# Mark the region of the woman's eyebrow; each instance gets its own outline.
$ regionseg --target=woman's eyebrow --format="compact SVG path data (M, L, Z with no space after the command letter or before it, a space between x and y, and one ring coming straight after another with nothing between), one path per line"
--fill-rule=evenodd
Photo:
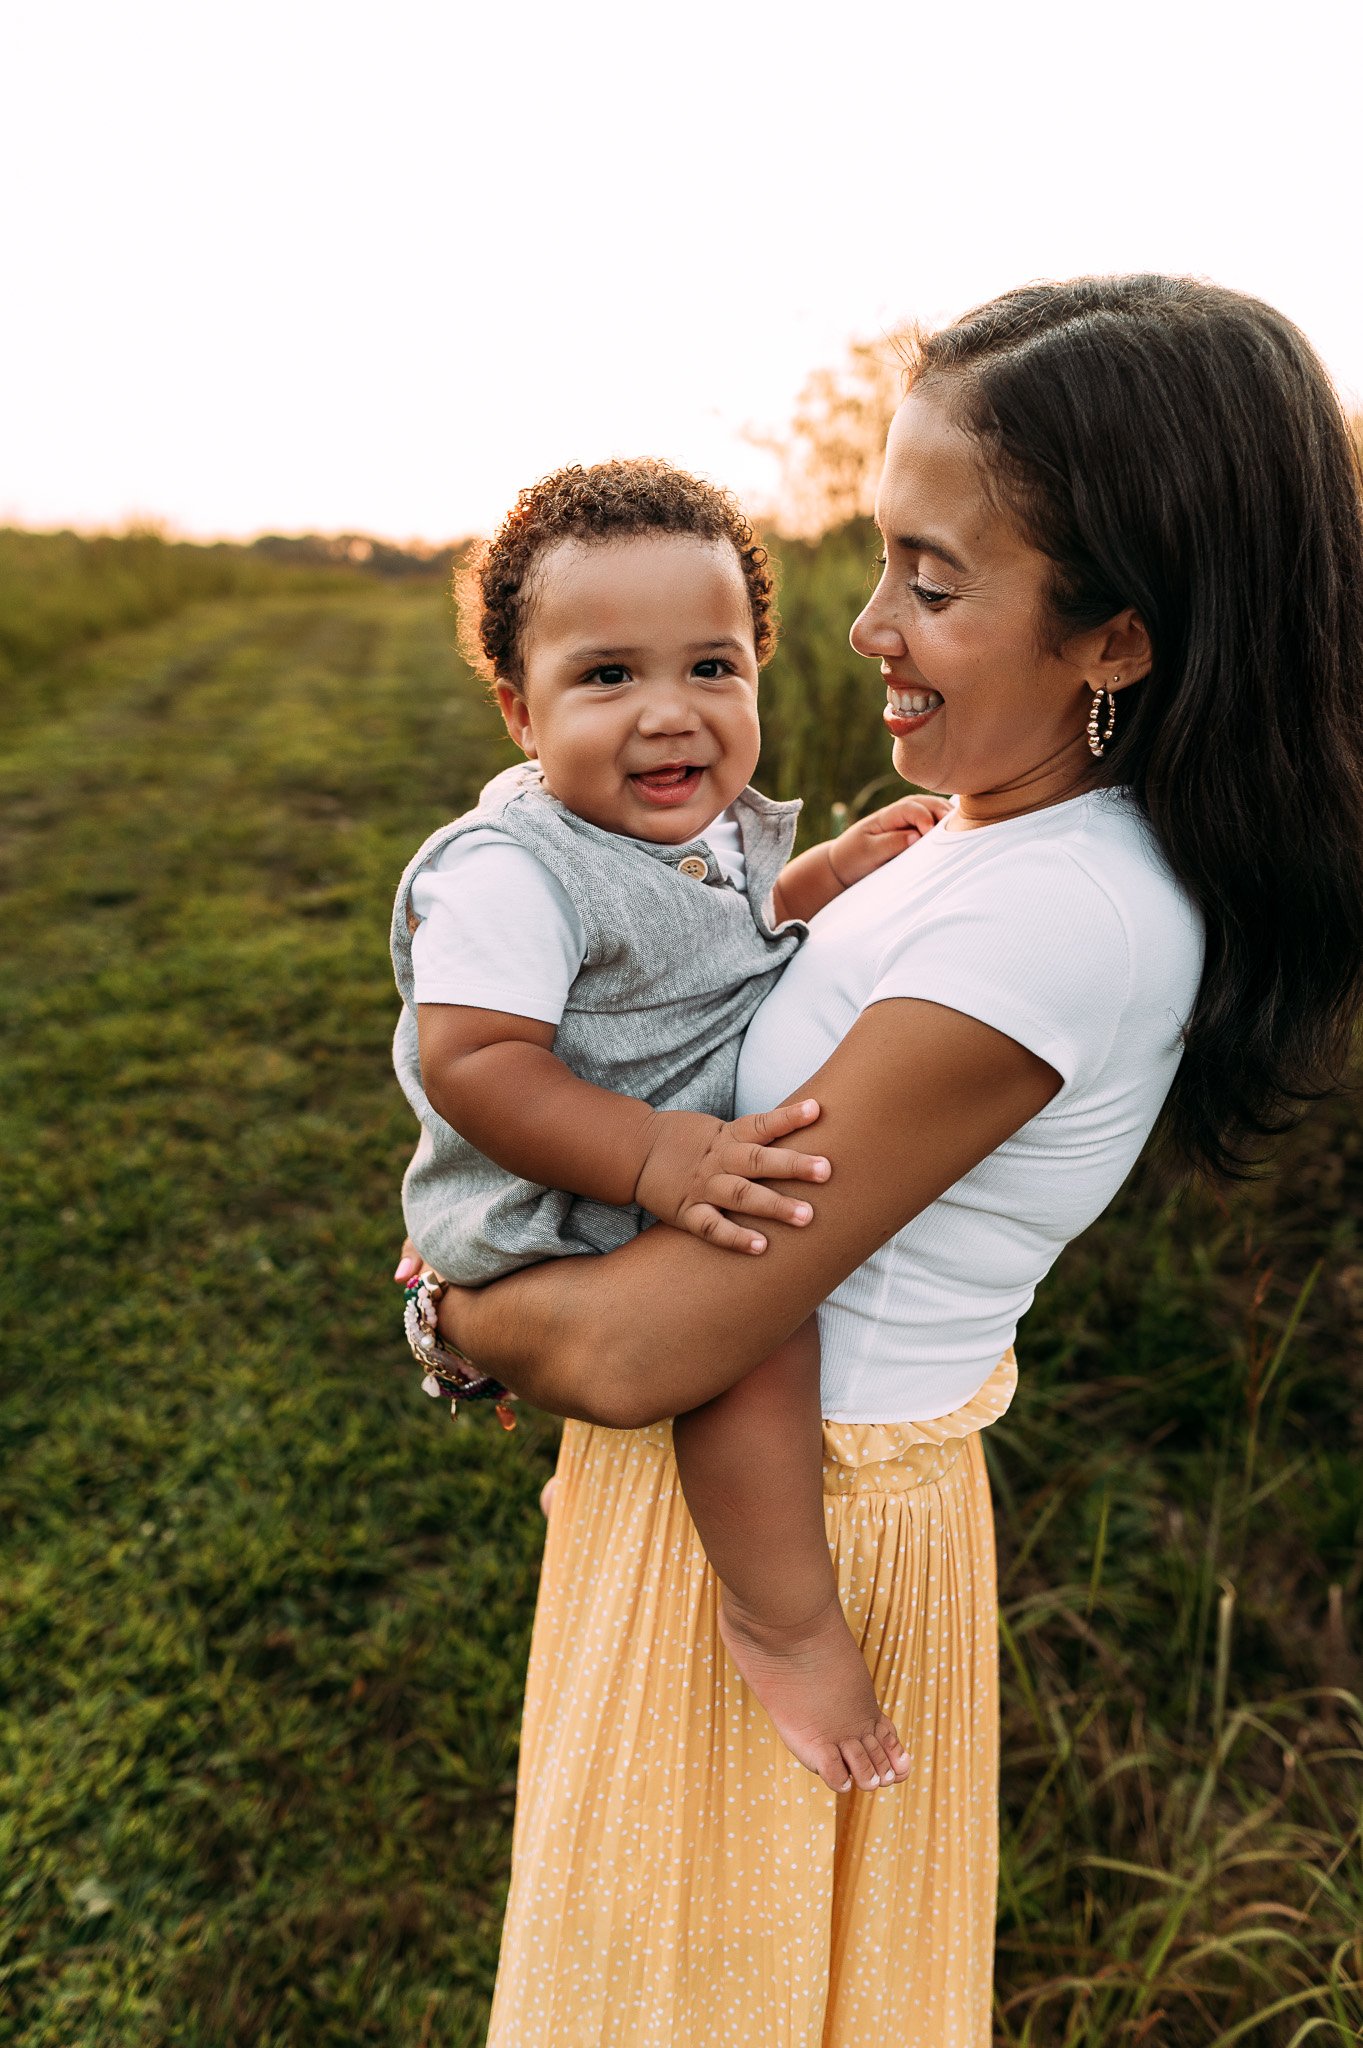
M966 565L941 541L930 535L896 535L896 545L908 551L931 554L944 561L959 573L966 574Z

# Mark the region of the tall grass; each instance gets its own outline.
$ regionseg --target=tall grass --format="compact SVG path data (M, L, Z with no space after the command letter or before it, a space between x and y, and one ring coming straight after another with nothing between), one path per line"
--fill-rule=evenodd
M0 2048L470 2048L482 2039L507 1864L517 1709L541 1538L534 1498L553 1453L554 1425L529 1413L515 1435L450 1420L415 1393L394 1324L395 1187L411 1134L386 1064L394 1001L385 950L387 898L407 850L509 756L478 686L459 663L440 586L354 573L323 589L246 584L29 665L0 766L4 1061L0 1091ZM1363 1518L1363 1140L1352 1100L1325 1106L1282 1149L1275 1173L1226 1200L1172 1188L1147 1164L1046 1282L1022 1333L1020 1396L986 1440L998 1505L1004 1665L1004 1819L996 2032L999 2048L1230 2048L1353 2041L1363 2025L1363 1685L1358 1640ZM860 536L785 552L786 647L766 679L769 788L805 787L813 829L884 766L878 694L843 648L850 601L866 580Z
M26 715L47 713L62 691L59 658L113 635L171 617L191 605L214 599L251 600L275 592L344 588L350 555L328 557L314 541L264 542L251 546L173 542L150 528L86 537L68 531L41 533L0 527L0 712L9 728ZM36 705L27 682L40 670L44 671Z
M1356 1633L1363 1507L1356 1307L1347 1268L1321 1259L1328 1222L1305 1205L1314 1167L1335 1148L1353 1153L1352 1119L1338 1113L1297 1136L1280 1182L1252 1190L1228 1210L1202 1196L1170 1201L1147 1170L1105 1222L1067 1256L1026 1335L1026 1383L1013 1413L987 1439L999 1503L1005 1691L1005 1814L999 1968L1001 2041L1075 2044L1133 2040L1198 2045L1356 2039L1363 2024L1363 1714Z
M244 548L170 543L152 530L84 538L71 532L39 533L0 528L0 679L111 632L150 623L202 598L257 593L270 575L266 565Z

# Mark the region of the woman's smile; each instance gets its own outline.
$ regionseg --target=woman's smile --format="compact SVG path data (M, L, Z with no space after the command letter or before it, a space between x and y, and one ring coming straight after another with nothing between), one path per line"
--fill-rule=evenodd
M943 705L942 694L924 687L907 685L886 675L887 703L882 717L887 729L896 737L904 737L921 730Z

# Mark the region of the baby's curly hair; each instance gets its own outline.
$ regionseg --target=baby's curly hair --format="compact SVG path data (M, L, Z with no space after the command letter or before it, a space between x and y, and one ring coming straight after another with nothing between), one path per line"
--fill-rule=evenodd
M492 538L476 547L456 575L461 646L472 666L489 680L523 687L522 649L536 562L546 549L567 537L592 542L659 532L731 542L738 556L749 598L758 664L763 666L775 648L777 628L773 576L768 556L732 495L657 458L637 458L561 468L523 490Z

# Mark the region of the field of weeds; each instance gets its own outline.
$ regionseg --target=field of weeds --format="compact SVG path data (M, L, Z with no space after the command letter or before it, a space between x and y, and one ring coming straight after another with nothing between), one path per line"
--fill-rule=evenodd
M323 579L194 561L145 613L112 603L87 628L10 634L0 775L4 1060L0 1081L0 1541L0 2045L36 2048L473 2048L482 2038L507 1867L518 1704L541 1539L536 1495L553 1457L554 1423L529 1413L515 1433L450 1418L418 1395L395 1329L396 1182L412 1136L387 1063L395 1002L386 954L387 903L406 852L510 757L480 690L459 663L440 581L337 572ZM1363 1718L1359 1642L1363 1484L1363 1144L1354 1101L1324 1105L1281 1150L1275 1174L1227 1198L1173 1191L1147 1167L1050 1277L1020 1336L1020 1398L987 1440L997 1501L1003 1599L1004 1825L995 2035L1006 2048L1292 2048L1356 2042L1363 2026ZM787 645L769 679L772 793L803 785L816 824L877 771L876 705L862 709L840 640L866 572L855 538L786 554ZM21 574L28 619L65 616L34 584L74 571L36 549ZM815 706L838 730L820 756Z

